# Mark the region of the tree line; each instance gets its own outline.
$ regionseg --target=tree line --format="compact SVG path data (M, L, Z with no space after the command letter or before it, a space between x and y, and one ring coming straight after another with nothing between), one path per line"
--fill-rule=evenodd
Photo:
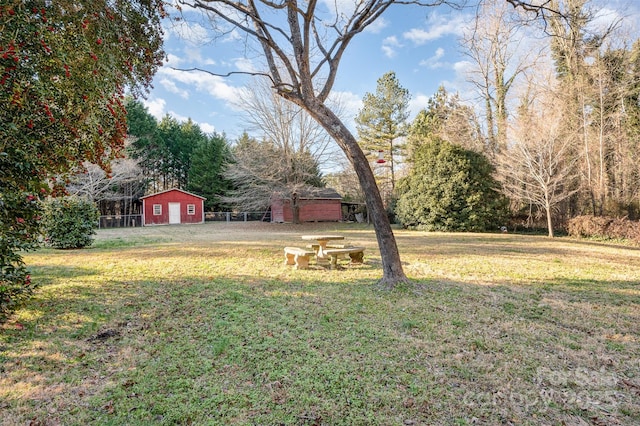
M311 192L325 186L320 169L320 162L329 140L318 136L318 130L304 114L284 101L269 95L262 97L247 93L253 103L244 105L253 114L254 125L261 129L262 136L259 140L245 132L235 141L230 141L224 133L207 134L191 119L181 122L168 115L158 121L140 101L131 98L126 102L128 131L123 157L112 161L109 174L93 163L84 163L79 173L71 176L66 186L69 193L87 198L97 203L103 214L134 214L134 206L143 195L175 188L182 189L205 197L205 211L226 211L234 209L245 211L267 211L272 197L276 195L286 200L294 200L294 193ZM265 104L261 110L256 107L258 101ZM281 122L289 123L282 127Z
M440 88L412 121L408 121L409 92L402 87L393 71L381 76L375 93L367 93L356 119L358 143L368 158L388 216L406 226L445 230L492 230L504 225L548 228L550 236L572 217L584 214L622 216L637 219L640 215L637 157L638 113L638 42L621 43L617 31L622 22L612 21L602 28L593 25L598 13L586 0L557 1L550 5L561 12L545 21L547 37L540 39L537 21L527 21L524 12L498 0L486 0L460 42L472 66L467 77L477 96L473 104ZM336 158L325 159L329 136L321 131L304 109L277 97L268 85L252 84L253 90L246 91L239 105L250 112L248 121L262 139L251 138L247 133L232 143L222 133L207 137L192 120L181 124L167 115L158 124L138 102L129 105L129 133L134 137L127 152L138 163L148 191L179 187L207 197L207 209L268 209L268 194L276 193L292 201L294 193L332 184L350 200L366 201L355 183L351 167L324 177L319 169ZM443 169L442 161L472 170ZM475 189L463 180L480 179ZM448 183L430 192L430 187L441 181ZM441 158L430 166L433 158ZM526 53L517 53L527 46Z
M384 198L405 225L436 229L475 229L459 222L444 227L443 223L467 209L478 219L483 209L471 195L459 193L459 200L450 199L454 191L467 185L462 181L451 187L455 175L442 164L463 161L439 157L446 150L453 153L450 143L458 150L467 150L483 157L483 165L470 159L473 155L467 151L467 167L483 169L485 190L477 194L496 215L489 222L495 227L509 220L513 226L546 227L551 237L556 229L565 228L569 219L582 215L640 218L640 177L638 145L640 111L639 86L640 41L620 35L625 23L620 19L603 22L602 10L585 0L551 1L548 8L559 12L548 17L542 30L538 21L529 21L524 13L499 0L486 0L462 39L462 46L471 66L467 77L477 96L463 103L458 94L450 94L442 87L410 124L405 121L408 104L406 93L392 71L381 77L375 94L369 93L357 118L359 141L365 152L383 151L388 161L378 164L371 159ZM396 187L399 158L406 164ZM508 202L508 210L495 208L498 203ZM505 198L497 201L495 192ZM538 37L543 29L547 37Z

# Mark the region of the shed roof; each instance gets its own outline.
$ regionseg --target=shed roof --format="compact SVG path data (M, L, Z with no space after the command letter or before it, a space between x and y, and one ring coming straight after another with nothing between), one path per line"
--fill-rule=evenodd
M298 191L299 198L306 199L337 199L341 200L342 196L333 188L312 188Z
M199 198L203 200L206 200L206 198L177 188L173 188L171 189L170 189L158 192L141 197L140 199L143 199L155 196L169 192L176 191L193 196Z

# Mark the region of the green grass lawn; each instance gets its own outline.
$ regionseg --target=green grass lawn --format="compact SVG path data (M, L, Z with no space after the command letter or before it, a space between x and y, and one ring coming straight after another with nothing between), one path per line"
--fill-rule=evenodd
M374 286L382 272L373 229L352 224L285 225L209 223L202 225L109 230L100 230L92 248L72 251L41 250L24 256L40 286L35 298L0 328L0 425L147 425L151 424L272 425L527 425L640 425L640 250L636 247L575 240L505 234L455 234L396 231L405 270L415 285L385 293ZM343 233L349 243L366 246L365 263L333 271L315 267L298 271L283 265L283 246L304 244L299 235L322 230Z

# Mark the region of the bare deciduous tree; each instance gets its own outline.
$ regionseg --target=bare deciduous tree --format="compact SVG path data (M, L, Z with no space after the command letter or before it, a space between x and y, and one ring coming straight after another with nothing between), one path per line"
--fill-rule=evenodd
M273 197L289 201L293 209L293 223L299 223L300 194L311 195L319 191L322 183L316 160L307 150L286 149L269 140L259 141L244 134L233 149L233 161L229 163L225 172L225 177L231 181L236 189L229 191L228 195L222 198L224 202L248 211L266 211Z
M536 63L541 53L539 49L533 48L532 39L527 37L527 27L524 23L521 14L502 0L487 0L482 2L473 24L465 32L462 38L463 51L469 58L472 65L467 78L476 88L484 106L489 152L496 152L506 146L508 121L508 94L519 76Z
M120 203L120 214L129 215L134 213L133 202L143 195L146 183L140 168L135 160L125 158L116 160L111 163L111 172L109 176L100 166L90 163L84 163L85 171L72 177L66 190L71 194L84 197L96 203L115 202Z
M399 2L392 0L371 0L337 3L332 7L327 3L312 1L302 3L295 0L271 2L263 1L191 0L178 0L179 5L192 7L209 14L216 32L220 34L232 29L243 32L249 42L254 42L264 56L266 68L261 73L269 77L275 90L279 95L301 107L320 123L342 149L356 171L360 185L367 197L367 207L375 229L382 260L383 277L380 283L383 287L391 288L400 282L406 281L397 246L373 173L364 154L353 135L345 124L326 103L335 82L340 62L348 46L355 37L376 20L390 7ZM445 0L436 0L428 5L442 4ZM422 4L418 1L409 3Z
M319 168L323 164L330 163L335 155L331 138L317 121L311 118L305 110L277 95L265 79L255 79L252 84L243 90L236 102L238 108L244 111L249 130L257 133L257 139L244 135L233 150L234 161L227 166L226 177L234 183L236 188L225 198L225 202L247 210L263 210L268 207L273 196L290 202L293 209L293 222L299 223L300 194L311 194L323 185Z
M315 120L301 107L286 100L275 92L266 79L255 78L247 88L242 90L236 102L236 106L242 111L248 125L247 130L258 139L270 141L283 152L287 168L292 169L293 156L287 154L299 152L308 152L316 161L321 168L330 166L337 160L338 154L331 138L321 125Z
M558 204L570 197L577 191L575 184L578 176L576 168L577 157L569 155L573 139L565 132L563 106L553 92L546 92L523 100L518 117L513 129L513 145L501 152L497 159L504 193L511 198L537 206L546 216L549 237L554 237L553 213Z

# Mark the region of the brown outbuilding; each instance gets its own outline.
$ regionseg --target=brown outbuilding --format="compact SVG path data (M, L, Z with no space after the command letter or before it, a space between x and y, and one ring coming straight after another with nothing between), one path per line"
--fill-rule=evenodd
M297 193L288 198L284 198L279 196L274 196L271 201L271 218L272 222L294 222L295 208L298 212L299 222L338 222L342 221L341 196L338 192L330 188L318 188L316 189Z

